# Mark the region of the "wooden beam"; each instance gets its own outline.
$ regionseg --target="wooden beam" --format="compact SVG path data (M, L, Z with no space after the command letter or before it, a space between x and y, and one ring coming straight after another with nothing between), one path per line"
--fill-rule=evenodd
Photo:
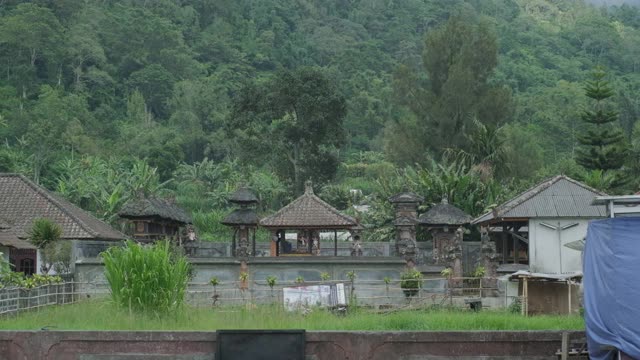
M252 256L255 257L256 255L256 228L253 228L252 243Z
M337 230L334 230L334 256L338 257L338 253L337 238Z
M571 284L569 280L567 280L566 283L568 287L568 314L569 316L572 312L572 303L571 288Z

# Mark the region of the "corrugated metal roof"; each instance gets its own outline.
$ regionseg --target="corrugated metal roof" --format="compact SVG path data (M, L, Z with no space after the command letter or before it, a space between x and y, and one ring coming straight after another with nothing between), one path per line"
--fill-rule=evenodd
M593 198L604 194L566 176L557 176L533 187L512 199L502 204L492 211L484 214L474 220L473 224L485 223L495 219L550 217L581 217L594 218L606 216L606 207L601 205L591 205Z

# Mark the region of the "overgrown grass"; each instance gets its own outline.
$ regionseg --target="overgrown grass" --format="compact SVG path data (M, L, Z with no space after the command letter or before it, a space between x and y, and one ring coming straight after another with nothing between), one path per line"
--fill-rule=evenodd
M181 311L161 316L155 316L128 312L115 306L111 302L89 301L73 305L57 306L9 317L0 318L0 329L27 330L39 329L46 326L53 330L206 330L229 329L288 329L295 328L311 330L368 330L373 331L396 330L578 330L584 329L584 320L578 316L546 316L526 317L505 312L487 311L478 312L435 310L406 311L387 314L376 314L362 310L345 316L337 316L322 310L316 310L307 315L285 312L279 305L266 305L253 308L196 308L184 307Z
M102 254L105 266L105 276L109 284L113 301L124 309L157 313L165 313L179 310L183 303L186 289L189 278L190 266L186 258L172 249L169 241L161 241L151 245L143 246L128 240L125 247L112 247Z

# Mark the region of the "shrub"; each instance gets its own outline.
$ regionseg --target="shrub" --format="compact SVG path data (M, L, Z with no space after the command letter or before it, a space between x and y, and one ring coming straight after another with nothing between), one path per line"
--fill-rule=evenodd
M481 266L479 266L475 269L474 273L474 277L479 278L484 277L486 273L486 271L485 267Z
M327 281L331 278L330 274L326 272L322 272L320 275L321 280L323 281Z
M190 266L185 257L173 251L169 241L160 241L153 245L143 246L129 240L124 247L113 247L101 254L105 264L105 274L110 287L112 298L117 305L130 310L159 313L169 312L182 306L184 299L190 272Z
M400 286L407 297L416 295L421 287L422 285L422 277L423 279L422 273L414 269L410 269L403 273L402 273L400 278L401 280Z
M41 249L45 248L48 244L55 243L62 235L62 230L61 226L50 220L45 218L37 218L34 222L28 234L29 241L37 247Z
M510 305L509 303L508 310L511 313L517 314L520 314L522 310L522 303L520 298L518 296L516 299L515 297Z
M274 287L277 283L277 277L271 275L266 278L266 281L269 287L270 287L272 291Z

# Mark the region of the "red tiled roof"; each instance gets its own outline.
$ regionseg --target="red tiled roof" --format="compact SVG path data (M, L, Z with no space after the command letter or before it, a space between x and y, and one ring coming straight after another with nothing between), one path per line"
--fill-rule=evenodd
M34 220L38 218L47 218L60 225L63 231L61 239L123 240L126 236L92 215L59 196L58 196L35 184L25 177L18 174L0 174L0 216L11 226L11 230L20 238L25 239Z

